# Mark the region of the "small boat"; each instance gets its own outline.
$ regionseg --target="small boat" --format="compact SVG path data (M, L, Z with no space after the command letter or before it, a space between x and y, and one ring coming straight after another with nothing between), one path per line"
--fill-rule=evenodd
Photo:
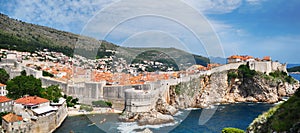
M92 123L87 126L92 126L96 124L94 123Z

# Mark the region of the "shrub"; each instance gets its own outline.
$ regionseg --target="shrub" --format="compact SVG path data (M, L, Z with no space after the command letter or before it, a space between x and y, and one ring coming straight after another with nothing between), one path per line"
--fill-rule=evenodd
M180 85L176 85L175 90L175 92L178 96L180 93Z
M250 70L249 66L247 65L240 65L238 69L239 73L238 72L238 77L243 78L251 78L257 74L258 73L254 70Z
M46 71L42 71L42 75L48 77L54 77L54 75Z
M287 72L279 71L276 71L269 73L269 75L277 79L279 79L283 81L287 82L291 84L291 83L295 83L295 82L294 78L293 78L286 73Z
M84 110L89 112L93 111L93 107L88 105L81 105L80 108L80 110Z
M112 103L107 101L100 100L98 101L92 101L92 105L98 107L112 107Z
M222 129L222 133L244 133L244 131L242 130L237 128L233 128L229 127L230 128L226 128Z
M228 72L227 77L228 75L228 79L231 79L239 77L237 76L239 75L235 72Z

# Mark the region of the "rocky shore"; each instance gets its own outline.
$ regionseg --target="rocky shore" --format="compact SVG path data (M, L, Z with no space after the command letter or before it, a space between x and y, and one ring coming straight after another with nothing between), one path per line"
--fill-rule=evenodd
M282 100L282 97L289 96L293 95L299 86L299 82L297 80L293 80L293 82L288 82L283 78L273 78L268 75L262 73L258 73L251 77L228 77L229 72L235 71L237 70L231 70L229 71L225 71L213 73L210 75L202 76L198 78L192 79L187 82L183 82L169 87L169 91L167 96L163 95L156 101L156 106L148 112L134 113L124 111L122 116L120 116L120 120L130 122L137 121L139 125L152 125L173 122L174 120L172 116L176 113L178 109L195 108L206 108L212 105L219 104L242 102L256 102L275 103Z
M151 110L150 112L143 112L137 113L127 112L123 112L123 113L119 118L120 121L126 122L130 122L137 121L140 126L145 125L155 125L169 123L174 122L174 118L172 116L176 114L178 110L174 107L170 105L167 104L165 100L159 99L156 104L156 108Z

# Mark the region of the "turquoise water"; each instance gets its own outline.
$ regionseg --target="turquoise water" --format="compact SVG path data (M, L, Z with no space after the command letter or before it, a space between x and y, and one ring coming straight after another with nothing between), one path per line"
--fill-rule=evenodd
M220 133L224 127L234 127L246 130L249 124L259 115L265 111L267 111L270 107L274 106L273 104L257 103L238 103L234 104L221 105L216 106L216 111L210 120L203 125L198 124L202 109L188 110L180 110L174 117L176 121L175 123L167 124L163 125L149 126L138 126L136 122L128 123L123 123L118 121L118 115L116 114L87 115L70 117L67 118L60 128L57 129L56 133L67 133L71 131L76 133L80 133L117 132L129 132L140 131L147 128L156 133L163 133L167 132L176 133L191 133L195 132L202 133ZM292 76L300 81L300 75L293 74ZM103 121L104 118L106 121L100 124L100 121ZM95 123L94 125L90 125L91 123Z

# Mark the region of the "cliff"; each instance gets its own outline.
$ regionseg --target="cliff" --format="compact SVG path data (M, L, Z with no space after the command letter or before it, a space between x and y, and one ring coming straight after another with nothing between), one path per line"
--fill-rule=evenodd
M295 80L289 76L285 72L277 71L271 72L269 75L251 70L246 65L242 65L237 69L218 72L212 73L211 75L201 76L200 78L194 79L188 82L184 82L174 86L170 86L170 97L171 99L169 104L174 106L178 108L199 107L207 107L210 105L221 103L249 102L259 102L274 103L280 101L285 96L291 96L296 90L299 86L299 82Z
M217 69L221 71L213 71L213 73L207 71L201 74L197 75L181 77L173 82L171 80L161 83L162 87L139 94L135 91L131 91L131 93L142 96L147 99L148 98L144 96L148 96L151 104L154 102L155 106L150 105L145 106L144 102L139 102L140 101L145 101L145 99L136 99L136 96L131 98L135 98L138 102L127 103L124 114L120 118L124 121L138 121L140 125L149 124L158 124L172 121L172 117L169 116L176 114L176 109L197 108L206 108L212 105L225 103L246 102L257 102L274 103L282 100L282 97L293 95L299 86L299 81L295 80L284 71L275 70L267 74L250 69L249 65L242 64L236 69ZM141 110L139 111L132 111L134 110ZM157 91L157 93L153 92Z
M285 102L276 106L272 108L268 111L264 113L254 120L250 125L247 130L248 133L272 132L283 133L293 133L300 132L300 117L299 113L300 107L300 90L298 89L296 93Z

